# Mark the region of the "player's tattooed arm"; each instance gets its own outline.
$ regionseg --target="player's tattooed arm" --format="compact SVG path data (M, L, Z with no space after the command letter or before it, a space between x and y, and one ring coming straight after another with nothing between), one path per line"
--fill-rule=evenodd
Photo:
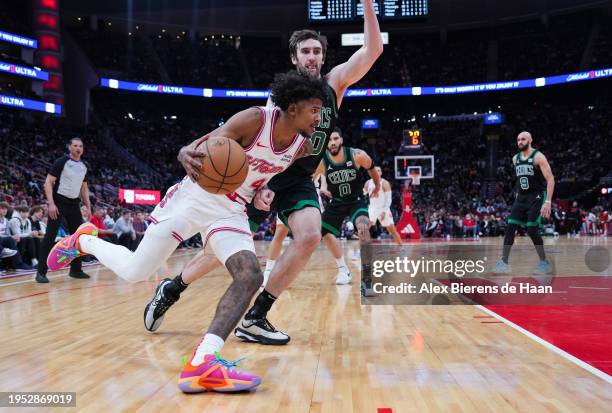
M223 125L209 133L193 141L192 143L181 148L177 157L178 161L182 164L188 175L193 181L197 180L198 175L201 168L203 159L206 155L204 149L201 144L210 138L219 137L224 137L235 140L244 147L250 145L257 135L264 123L263 112L257 108L249 108L234 115Z

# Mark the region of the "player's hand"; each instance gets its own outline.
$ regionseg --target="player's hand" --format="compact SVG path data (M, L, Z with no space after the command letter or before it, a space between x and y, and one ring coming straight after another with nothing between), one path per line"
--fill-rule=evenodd
M39 236L39 232L36 230L35 230L31 232L31 234L33 237L37 237Z
M186 171L188 175L193 182L197 180L202 163L203 160L206 155L202 149L196 149L201 143L208 139L208 135L198 139L187 146L181 148L177 157L178 160Z
M551 211L551 204L547 202L545 202L542 206L540 213L542 217L547 219L550 217Z
M330 191L328 190L320 190L320 195L323 196L327 197L328 198L332 198L332 195Z
M270 211L271 204L274 198L275 192L269 189L265 188L257 192L254 199L254 205L257 209L265 211Z
M20 240L20 236L18 235L13 235L12 237L15 242L18 243Z
M50 204L48 207L48 214L51 219L56 220L58 217L58 209L56 205L54 204Z
M381 188L379 184L377 187L376 185L370 196L371 198L375 198L379 196L380 190Z

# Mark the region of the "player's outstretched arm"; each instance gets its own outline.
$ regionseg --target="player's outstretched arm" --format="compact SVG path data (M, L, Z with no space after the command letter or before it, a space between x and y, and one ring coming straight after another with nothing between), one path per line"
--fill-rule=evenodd
M383 53L383 44L380 29L373 5L371 0L362 0L364 13L364 45L353 54L347 61L333 68L327 76L327 82L335 90L337 97L337 105L340 107L344 93L349 86L357 82L364 77L378 58Z
M547 195L541 210L541 215L545 218L549 218L551 211L551 205L555 184L554 176L551 169L546 157L540 151L535 157L535 163L540 169L547 183L547 187L546 191Z
M364 151L359 149L353 149L353 157L357 165L357 167L361 167L367 170L369 175L373 180L375 187L371 195L373 198L377 197L381 189L381 178L372 160L368 154Z
M205 156L204 148L198 148L201 143L210 138L219 137L224 137L238 141L244 147L248 146L257 134L264 122L261 110L254 108L250 108L235 114L223 125L209 133L193 141L192 143L181 148L177 157L191 179L195 181L198 176L198 171L202 166L202 161Z

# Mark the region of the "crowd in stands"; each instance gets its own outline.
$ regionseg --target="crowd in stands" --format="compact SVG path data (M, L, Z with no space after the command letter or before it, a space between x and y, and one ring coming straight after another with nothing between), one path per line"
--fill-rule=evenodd
M530 130L537 146L548 158L557 182L552 216L543 231L548 234L609 235L611 196L590 199L598 179L610 171L612 156L608 143L612 141L612 107L603 105L567 102L502 109L505 123L492 176L487 165L488 144L480 118L435 120L420 114L413 119L405 113L377 113L382 128L369 140L361 134L362 112L351 112L343 105L340 124L345 134L345 144L366 149L394 187L392 210L396 222L401 214L400 183L394 180L394 156L400 152L402 130L416 126L423 132L424 154L435 155L435 178L412 188L414 213L424 238L472 238L503 235L513 199L514 172L510 159L516 152L515 137L520 130ZM0 110L0 267L28 271L35 264L47 214L43 183L53 161L66 154L66 142L77 135L84 140L84 158L89 167L88 180L93 206L91 217L85 209L82 217L98 225L102 237L134 250L147 227L147 211L126 210L117 198L118 187L165 190L185 174L175 157L180 147L220 125L229 113L212 112L198 117L184 115L178 106L175 117L152 116L146 108L128 115L125 111L94 104L94 121L86 128L74 129L61 118L44 117L7 109ZM577 17L551 17L546 25L539 21L502 25L492 33L490 29L448 33L448 39L441 43L439 34L406 35L393 33L382 57L356 86L397 86L453 84L525 78L579 71L582 60L588 60L589 69L612 66L611 26L592 21L590 14ZM287 48L280 41L247 36L241 38L170 33L148 33L142 28L128 35L102 21L94 31L87 20L69 30L97 69L136 80L208 87L266 88L275 73L291 68ZM342 63L356 50L340 46L331 36L325 68ZM0 93L27 96L32 93L17 82L0 80ZM277 221L271 214L254 234L259 239L272 239ZM347 220L341 233L344 238L354 237L355 228ZM197 236L182 245L189 248L202 245ZM491 193L486 186L487 179L498 183ZM376 236L387 236L378 227ZM6 21L6 14L0 14L0 22Z
M612 64L609 43L609 25L598 23L599 19L589 11L562 16L551 16L546 23L538 20L501 25L493 29L474 29L448 32L443 41L439 33L411 35L393 32L383 54L368 73L355 87L378 87L475 83L530 78L607 67ZM184 31L147 32L143 27L127 33L124 27L109 26L101 20L97 30L92 30L87 18L78 24L68 26L96 68L118 72L125 78L147 82L170 82L176 85L188 85L204 87L267 88L274 74L290 66L287 47L277 38L247 36L211 35L192 35ZM324 72L347 60L357 47L341 47L339 36L330 36ZM592 55L587 67L580 68L583 56Z

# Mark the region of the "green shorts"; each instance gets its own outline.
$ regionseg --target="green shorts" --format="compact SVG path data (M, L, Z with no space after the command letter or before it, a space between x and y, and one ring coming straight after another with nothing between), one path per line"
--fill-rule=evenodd
M320 210L319 199L313 181L309 178L302 182L285 189L275 191L274 199L271 206L271 210L277 212L278 216L283 223L288 226L288 219L291 214L306 207L314 207ZM256 231L259 226L271 212L256 209L252 203L247 205L247 213L249 220L251 231Z
M338 237L340 234L341 227L345 217L349 216L354 225L358 216L364 216L369 219L368 216L368 207L365 199L359 199L353 202L343 202L334 204L332 201L322 214L322 235L330 233Z
M519 193L512 207L511 212L508 218L508 223L526 227L540 227L542 219L540 212L543 204L546 198L546 191L542 192L536 192L524 194Z

